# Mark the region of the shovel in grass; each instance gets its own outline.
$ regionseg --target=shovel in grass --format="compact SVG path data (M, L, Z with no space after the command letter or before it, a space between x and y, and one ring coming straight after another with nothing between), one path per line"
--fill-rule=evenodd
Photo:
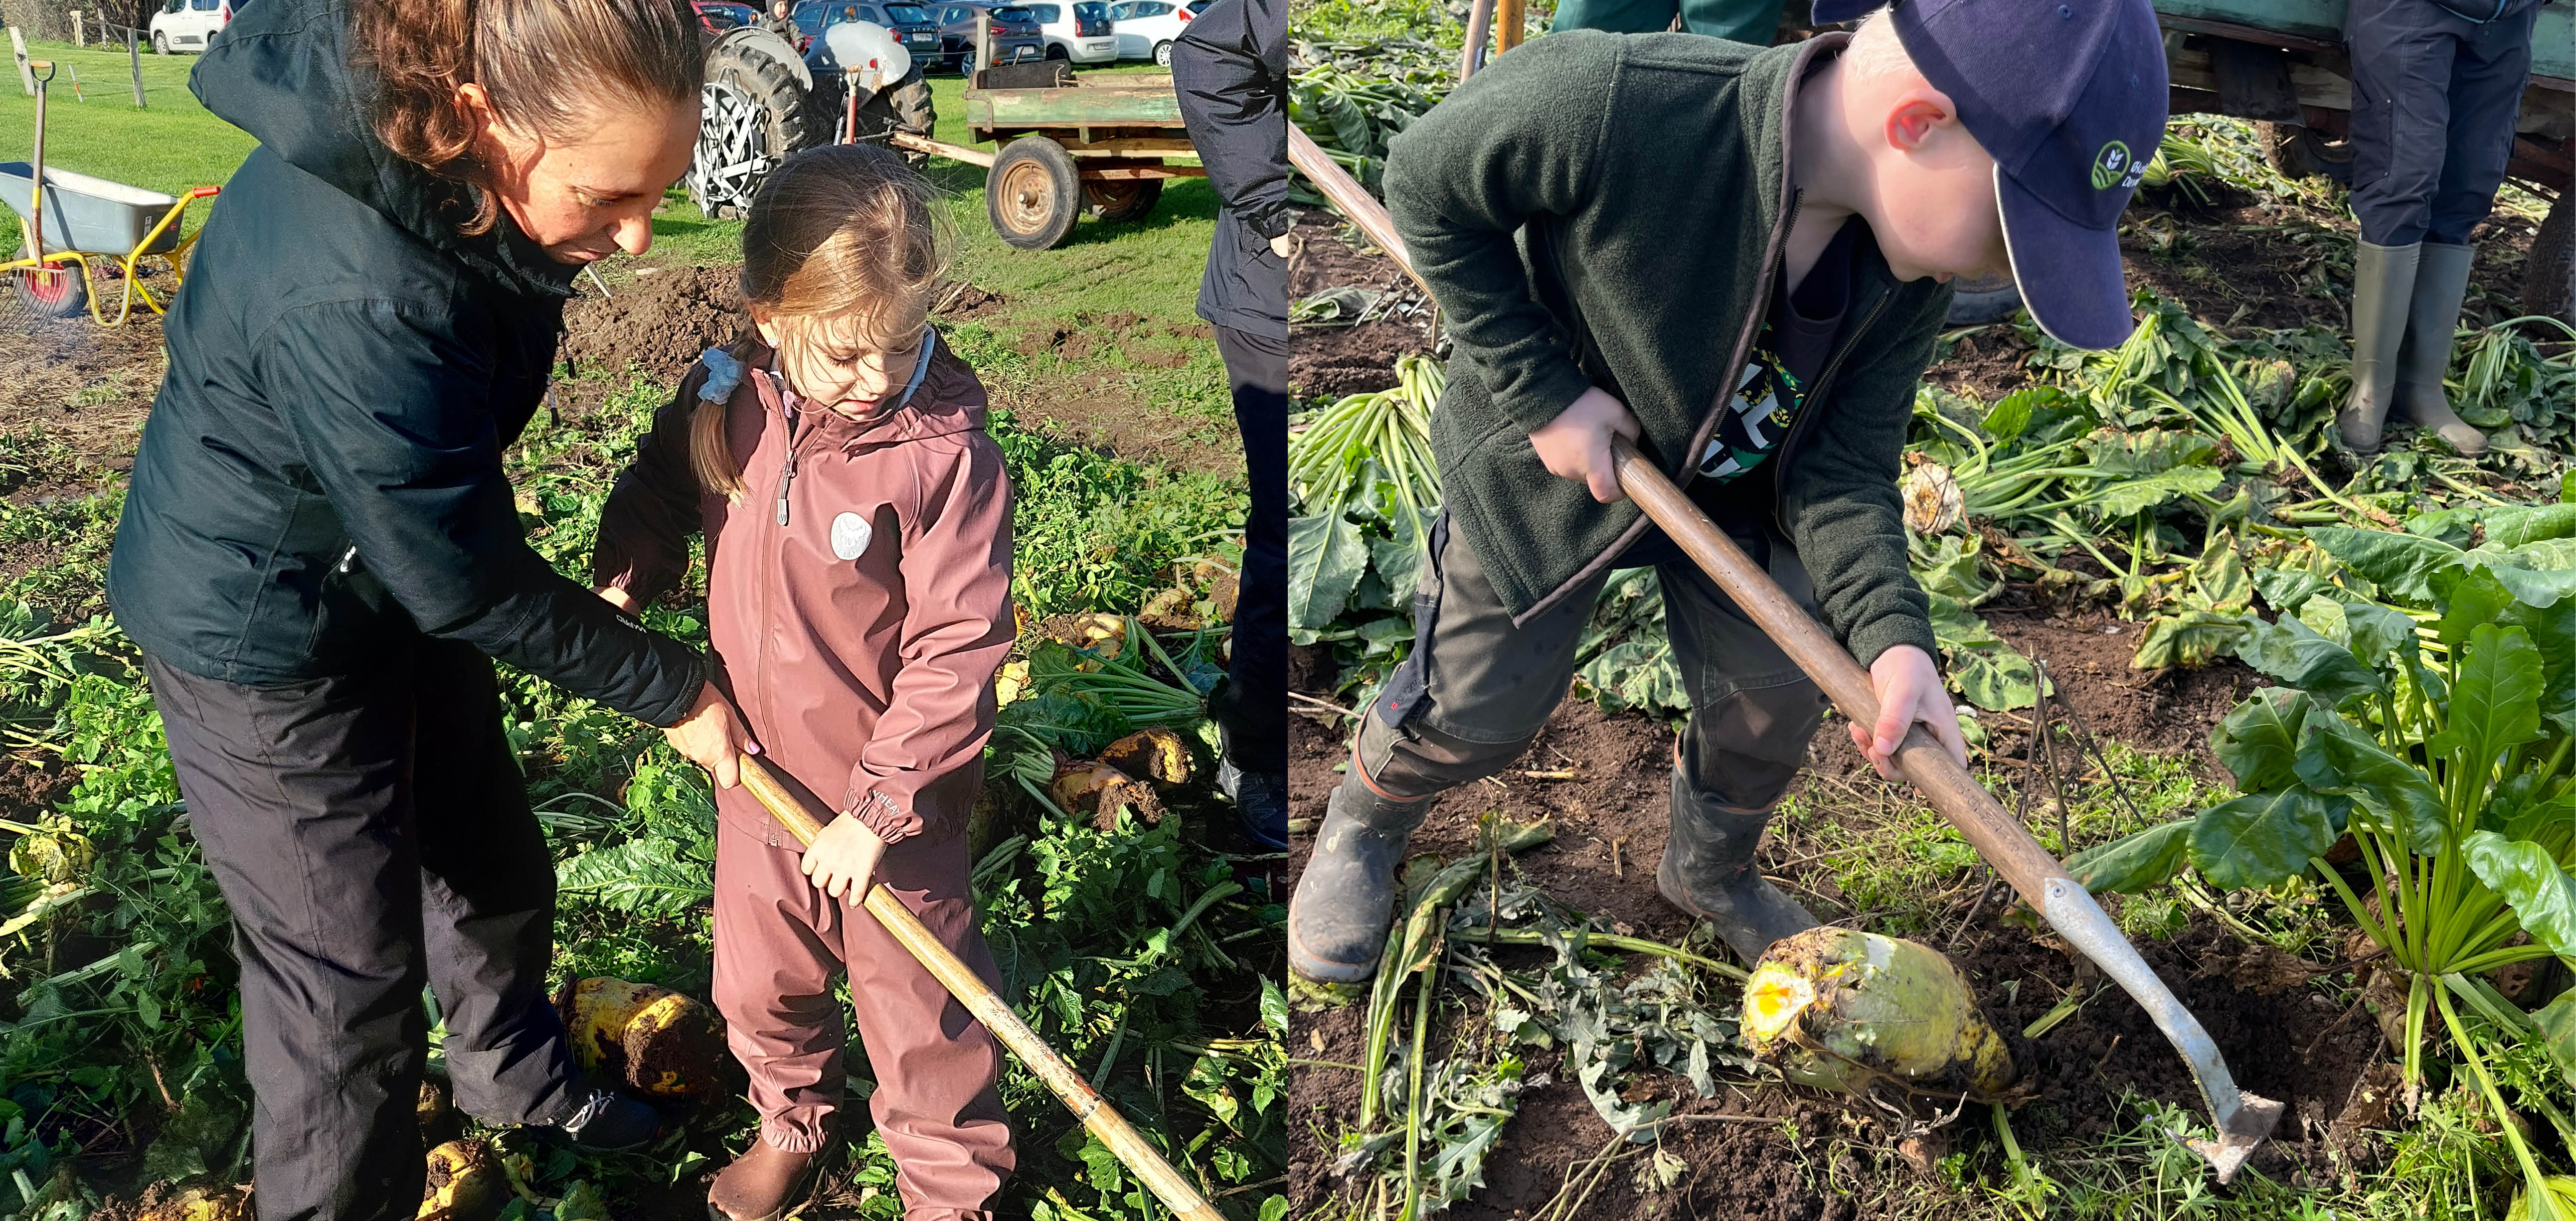
M1097 1139L1184 1221L1224 1221L1223 1216L1058 1054L1051 1049L991 988L937 939L883 883L871 883L862 905L972 1014L1042 1080ZM741 783L801 844L810 845L823 828L822 822L756 756L740 755Z
M2143 1007L2188 1063L2208 1105L2218 1136L2186 1142L2214 1165L2219 1182L2226 1183L2278 1123L2284 1104L2241 1091L2206 1030L2146 963L2089 894L1921 725L1915 725L1896 754L1897 768L2074 948L2098 965ZM1859 663L1627 440L1613 438L1620 486L1800 667L1855 724L1874 724L1879 708L1869 676ZM1382 205L1292 125L1290 154L1296 168L1411 275L1404 245Z

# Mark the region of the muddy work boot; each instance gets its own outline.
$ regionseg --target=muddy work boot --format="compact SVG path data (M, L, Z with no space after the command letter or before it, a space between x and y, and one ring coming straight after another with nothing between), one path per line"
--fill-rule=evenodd
M2484 453L2489 444L2483 432L2460 418L2448 401L2443 380L2453 357L2455 334L2475 252L2468 246L2423 242L2407 312L2404 339L2397 365L2394 415L2417 426L2434 431L2462 455L2475 456Z
M2360 240L2356 244L2352 310L2353 342L2352 391L2336 422L2346 448L2356 454L2373 454L2380 448L2385 423L2395 402L2399 351L2406 333L2421 245L2383 246Z
M1701 796L1677 770L1672 781L1670 836L1657 873L1657 889L1670 903L1707 921L1745 964L1752 964L1775 941L1816 926L1820 923L1802 906L1779 891L1760 874L1755 851L1770 815L1769 811L1736 809Z
M717 1175L708 1195L708 1221L774 1221L806 1200L822 1157L819 1152L795 1152L779 1149L764 1139L756 1138L750 1148Z
M1332 791L1312 856L1291 897L1288 915L1288 951L1291 968L1302 977L1319 983L1356 984L1372 977L1383 954L1399 884L1397 873L1410 835L1420 824L1432 803L1429 798L1397 803L1377 795L1359 778L1355 759L1352 772Z

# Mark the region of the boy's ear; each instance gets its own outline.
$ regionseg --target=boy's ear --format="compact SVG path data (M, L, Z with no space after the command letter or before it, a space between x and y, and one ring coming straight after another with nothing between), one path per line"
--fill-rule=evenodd
M1912 154L1921 151L1940 129L1956 125L1958 120L1955 106L1945 94L1927 84L1918 84L1899 92L1887 113L1884 136L1890 148L1901 153Z

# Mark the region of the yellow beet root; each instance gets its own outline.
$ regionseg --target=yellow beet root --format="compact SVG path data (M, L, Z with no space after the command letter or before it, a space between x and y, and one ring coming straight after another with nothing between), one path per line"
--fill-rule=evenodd
M220 1187L193 1187L147 1205L140 1214L140 1221L252 1221L248 1188L240 1186Z
M596 976L568 983L554 998L579 1065L586 1071L599 1071L621 1078L635 1091L661 1097L695 1096L720 1089L726 1048L721 1022L710 1008L689 996L656 986Z
M1763 955L1746 987L1739 1031L1755 1055L1798 1083L1858 1093L1874 1079L1890 1078L1910 1089L1995 1097L2010 1089L2017 1075L2004 1042L1981 1013L1966 982L1943 955L1918 943L1845 929L1820 927L1778 941Z
M499 1162L488 1145L480 1139L462 1139L441 1144L428 1153L423 1195L416 1221L482 1221L496 1214L510 1192L507 1180Z

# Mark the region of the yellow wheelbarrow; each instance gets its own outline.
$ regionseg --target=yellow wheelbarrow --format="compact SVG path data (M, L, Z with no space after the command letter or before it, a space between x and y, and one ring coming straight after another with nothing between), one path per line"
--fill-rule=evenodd
M166 260L175 280L184 280L185 256L196 235L182 236L180 221L190 202L219 195L220 187L204 186L175 197L108 180L44 167L46 86L55 72L51 61L30 61L38 85L33 162L0 162L0 202L18 217L22 238L13 259L0 263L0 275L25 308L43 318L68 318L86 307L100 326L122 326L137 300L157 314L167 307L142 281L147 260ZM104 302L113 281L123 281L112 315Z

